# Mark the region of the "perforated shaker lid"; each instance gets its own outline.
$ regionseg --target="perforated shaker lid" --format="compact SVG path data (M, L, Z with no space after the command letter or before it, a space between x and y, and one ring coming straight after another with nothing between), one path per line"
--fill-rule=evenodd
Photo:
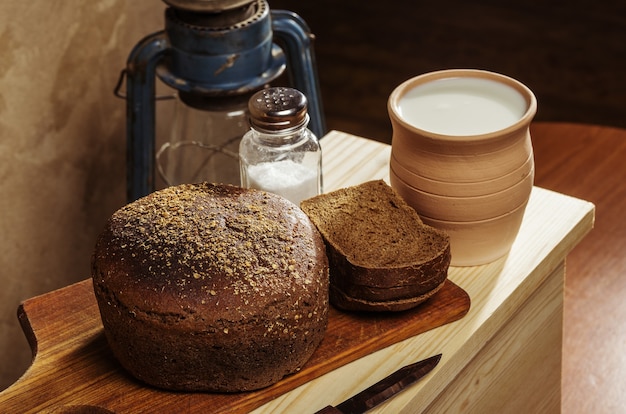
M254 94L249 100L250 122L254 128L267 131L277 131L297 128L307 124L309 120L307 109L308 104L305 95L296 89L285 87L272 87L260 91Z

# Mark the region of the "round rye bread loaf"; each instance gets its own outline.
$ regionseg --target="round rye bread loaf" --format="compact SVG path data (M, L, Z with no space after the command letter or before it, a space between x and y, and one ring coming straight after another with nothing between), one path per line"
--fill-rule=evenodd
M112 216L97 240L92 261L92 276L95 293L108 343L116 358L133 376L150 385L170 390L226 392L248 391L268 386L301 368L319 345L325 333L328 314L328 262L323 241L316 228L299 208L282 197L264 192L225 185L193 184L166 188L126 205Z

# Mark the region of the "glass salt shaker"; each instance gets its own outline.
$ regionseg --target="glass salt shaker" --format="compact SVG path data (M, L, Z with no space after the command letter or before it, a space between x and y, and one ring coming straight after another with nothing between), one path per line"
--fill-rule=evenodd
M307 127L309 121L306 96L296 89L284 87L273 87L256 92L249 100L250 123L251 129L243 136L239 149L241 187L254 188L280 195L298 205L303 200L322 193L321 150L318 139Z

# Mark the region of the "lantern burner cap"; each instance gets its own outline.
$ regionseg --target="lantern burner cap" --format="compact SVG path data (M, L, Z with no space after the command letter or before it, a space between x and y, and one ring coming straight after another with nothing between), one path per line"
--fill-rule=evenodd
M219 13L241 7L253 2L255 0L162 0L168 5L181 10L206 13Z
M169 5L173 15L182 22L200 29L219 30L236 30L237 27L254 18L262 11L264 2L261 0L163 0Z

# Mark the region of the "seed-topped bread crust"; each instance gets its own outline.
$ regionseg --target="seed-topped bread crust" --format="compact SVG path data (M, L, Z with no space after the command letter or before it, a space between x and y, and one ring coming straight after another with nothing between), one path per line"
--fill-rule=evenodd
M114 353L123 366L139 379L156 386L168 389L214 391L244 391L268 386L301 367L320 343L326 327L328 306L328 265L323 242L316 228L299 208L281 197L265 192L224 185L196 184L171 187L154 193L122 208L113 215L96 243L92 268L94 287L107 337Z

